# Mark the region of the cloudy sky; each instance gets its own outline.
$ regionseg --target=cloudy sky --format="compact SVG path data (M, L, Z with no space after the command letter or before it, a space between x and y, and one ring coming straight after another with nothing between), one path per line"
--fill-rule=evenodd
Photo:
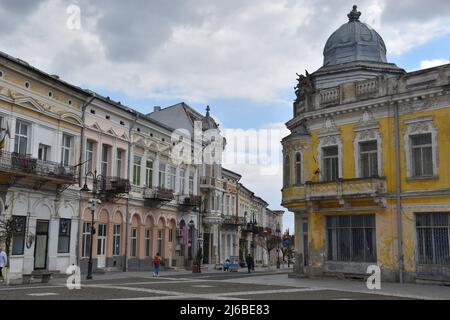
M208 103L224 129L248 129L284 128L283 124L291 118L296 73L313 72L321 66L323 47L329 35L347 20L347 15L355 1L293 0L130 0L126 1L100 0L0 0L0 50L20 58L45 71L77 85L97 91L142 112L151 112L154 105L168 106L177 102L184 101L202 112ZM420 0L361 0L356 2L362 14L361 19L376 29L385 40L388 51L388 60L409 71L448 63L450 56L450 0L430 0L425 3ZM273 209L280 209L281 169L278 163L271 163L277 170L261 170L261 164L228 165L230 169L241 172L246 185L269 202ZM287 213L284 223L292 228L293 216ZM77 18L76 8L80 9L80 25Z

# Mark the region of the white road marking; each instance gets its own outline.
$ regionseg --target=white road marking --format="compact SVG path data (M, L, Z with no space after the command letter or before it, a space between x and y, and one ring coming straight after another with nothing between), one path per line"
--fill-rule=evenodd
M215 286L209 285L195 285L191 287L195 288L212 288Z
M46 293L34 293L26 294L30 296L35 296L39 297L44 296L51 296L60 295L57 293L48 292Z

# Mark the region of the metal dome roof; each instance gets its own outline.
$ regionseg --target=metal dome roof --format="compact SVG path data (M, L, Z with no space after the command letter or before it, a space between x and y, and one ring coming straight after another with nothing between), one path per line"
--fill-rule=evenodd
M324 66L328 66L357 61L366 61L386 63L386 47L384 41L378 33L367 24L360 22L359 18L362 13L357 11L357 6L353 6L353 10L348 14L349 22L343 25L331 35L326 44L324 50Z

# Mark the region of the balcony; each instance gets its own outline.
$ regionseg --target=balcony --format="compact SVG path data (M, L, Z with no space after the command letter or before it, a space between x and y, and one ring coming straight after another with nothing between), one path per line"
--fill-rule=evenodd
M130 190L130 184L128 179L121 178L117 177L107 177L101 181L100 186L100 191L104 193L117 195L118 194L128 194Z
M158 187L154 189L144 189L144 199L159 202L169 202L173 200L174 200L174 194L173 190L159 187Z
M314 182L308 181L303 185L283 189L283 203L287 205L291 202L308 201L335 200L343 201L346 199L372 199L377 201L385 197L386 189L386 178L382 177L375 177L371 178L341 179L331 182Z
M239 217L232 215L222 215L222 224L225 225L241 226L245 226L246 224L245 218L243 217Z
M2 180L7 179L17 181L17 179L39 182L43 184L48 183L56 185L69 185L77 183L77 174L74 166L65 166L59 163L48 161L39 160L28 155L22 155L14 152L0 151L0 173L3 173Z
M223 186L217 178L213 177L201 177L200 182L200 188L203 189L219 189L223 187Z
M201 196L189 195L190 196L185 196L184 199L180 199L180 203L182 206L191 207L199 207L201 203Z

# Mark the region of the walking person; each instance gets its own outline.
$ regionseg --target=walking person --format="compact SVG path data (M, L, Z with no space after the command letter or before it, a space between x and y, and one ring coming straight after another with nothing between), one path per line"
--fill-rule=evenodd
M248 270L248 273L251 273L251 270L255 270L253 269L253 265L254 263L253 258L250 254L250 252L246 257L246 262Z
M154 277L159 277L160 267L161 263L161 259L159 255L159 253L157 253L155 257L154 257L152 262L153 262L154 271L153 274Z
M0 247L0 278L1 282L4 282L3 275L3 269L6 269L8 260L6 252L5 252L1 246Z

